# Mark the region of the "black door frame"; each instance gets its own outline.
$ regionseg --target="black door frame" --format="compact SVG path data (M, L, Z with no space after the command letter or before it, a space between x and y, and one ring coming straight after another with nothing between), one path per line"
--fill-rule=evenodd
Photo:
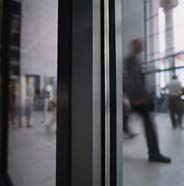
M71 130L72 132L71 123L71 98L72 60L73 26L73 0L58 1L58 46L58 95L63 95L58 97L57 131L57 145L56 162L57 167L56 174L56 186L71 186L71 158L72 154L71 149ZM3 105L1 122L0 149L1 156L0 157L0 174L6 182L6 186L10 186L13 185L9 176L7 167L8 163L8 106L7 102L8 100L9 68L9 44L10 16L10 4L11 0L4 0L3 11L3 20L2 43L2 80L3 99L2 105ZM116 59L115 24L115 0L109 0L110 14L110 18L109 22L110 28L110 70L110 110L111 118L110 122L111 130L111 162L110 164L111 168L111 185L116 186L117 184L117 145L116 134L117 128L116 124L117 122L116 99ZM104 151L104 116L105 108L103 107L104 99L104 87L102 87L102 168L102 185L104 186L104 160L105 156ZM101 12L102 21L101 34L102 51L104 49L103 24L103 6ZM103 72L104 74L104 69L102 68L102 85L104 85ZM104 68L104 54L102 53L102 66Z
M105 184L106 165L105 161L106 157L106 146L105 148L106 138L105 130L106 124L105 117L106 113L105 102L105 95L109 94L110 96L110 185L117 186L119 185L118 176L118 171L119 171L117 166L118 164L118 154L117 154L119 146L118 147L119 143L117 145L117 137L118 139L117 132L117 98L117 57L116 59L117 51L117 38L116 31L117 27L116 22L117 17L116 16L116 12L117 4L121 5L121 1L113 0L109 0L109 55L109 66L110 72L108 77L106 77L105 72L105 66L108 64L105 64L105 56L104 52L102 52L102 59L101 57L102 64L101 68L102 90L101 104L102 106L101 110L102 120L102 135L101 133L102 139L102 186L105 186L106 182ZM102 41L101 50L104 51L105 48L104 43L104 0L102 0L101 3L101 35ZM109 80L109 90L105 89L105 84L106 78L110 79ZM120 25L117 26L121 26L121 23Z
M118 186L117 185L117 140L116 141L117 137L117 106L116 101L117 103L116 94L117 96L116 89L116 83L117 85L116 76L116 38L115 31L116 23L115 18L116 20L115 13L115 0L109 0L109 48L110 52L109 56L110 64L110 134L111 138L110 141L110 155L111 153L110 160L110 165L112 172L111 170L110 181L110 185Z
M71 85L72 77L72 56L73 30L72 22L73 16L72 17L73 4L73 0L59 1L58 12L58 90L57 121L57 146L56 144L57 152L57 156L56 160L57 164L56 177L56 186L66 185L67 186L71 186L71 142L72 134L71 136L72 131L71 126L71 89L72 83Z
M110 75L109 73L110 79L109 85L110 97L110 172L110 185L119 186L123 184L122 173L123 164L122 163L122 132L123 134L122 127L123 123L122 118L122 91L122 54L122 12L121 10L122 6L122 0L109 0L109 57Z
M0 143L1 141L0 148L0 175L2 178L4 183L11 185L10 179L9 179L7 167L8 157L8 110L9 110L8 106L9 90L8 92L9 86L9 59L9 49L10 43L9 39L10 25L10 13L11 5L10 0L4 0L3 3L3 7L2 26L2 31L1 35L2 43L1 53L1 57L2 75L1 73L2 79L2 84L1 91L2 89L2 94L1 123L1 132L0 139L1 137Z

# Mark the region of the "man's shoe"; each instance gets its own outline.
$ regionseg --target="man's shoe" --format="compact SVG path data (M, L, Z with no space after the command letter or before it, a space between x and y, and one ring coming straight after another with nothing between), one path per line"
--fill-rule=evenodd
M28 124L30 125L27 125L27 128L32 128L32 125Z
M156 155L158 156L149 157L149 161L151 162L160 163L171 163L171 158L163 156L164 155Z
M139 135L138 133L124 133L123 136L124 139L132 139Z
M177 126L173 126L172 128L173 130L177 129Z
M129 136L130 139L134 138L140 134L136 133L130 133Z

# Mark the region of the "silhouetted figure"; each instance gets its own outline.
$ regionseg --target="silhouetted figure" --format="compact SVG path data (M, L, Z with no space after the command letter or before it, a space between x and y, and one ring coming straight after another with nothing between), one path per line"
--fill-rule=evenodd
M53 106L51 106L52 108L52 114L50 119L46 125L46 126L49 130L52 126L56 125L56 117L57 113L56 115L57 109L57 93L56 88L54 92L53 90L53 98L50 104Z
M10 119L11 125L15 125L16 111L16 106L15 108L16 102L16 82L12 80L9 87L10 89L10 94L9 103L10 115Z
M31 128L32 127L31 122L31 118L33 109L34 97L34 88L32 83L31 82L31 78L30 80L27 76L26 83L26 106L25 110L26 118L26 124L27 128Z
M173 129L177 128L178 127L182 128L182 102L181 98L182 90L182 85L180 81L178 79L176 75L173 75L171 80L170 81L164 88L166 90L168 90L169 98L169 106L170 116L172 124Z
M42 92L43 102L43 114L42 123L45 123L46 121L47 116L48 112L49 104L49 92L47 92L45 88L44 88Z
M10 121L12 125L15 125L17 120L19 126L20 128L22 124L21 119L21 112L20 101L21 103L20 98L20 86L18 82L19 81L13 80L12 81L10 85L10 100L9 104L10 108Z
M125 89L127 96L130 101L131 105L133 111L142 116L145 132L146 140L148 148L149 161L154 162L166 163L170 163L171 159L162 155L161 154L159 148L158 140L154 123L153 122L149 113L148 108L149 95L146 91L145 80L144 75L142 71L141 64L139 57L143 50L142 43L139 39L137 39L132 41L131 46L131 51L130 55L126 57L125 64Z

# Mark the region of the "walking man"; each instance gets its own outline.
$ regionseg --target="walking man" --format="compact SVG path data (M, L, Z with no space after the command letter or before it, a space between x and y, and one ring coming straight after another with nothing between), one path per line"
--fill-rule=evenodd
M139 57L143 50L142 42L138 39L131 41L131 51L130 55L128 55L125 61L125 82L125 89L127 96L130 101L133 111L140 115L143 119L144 128L148 150L149 161L154 162L166 163L170 163L171 159L162 155L160 152L157 135L156 133L155 126L150 116L148 109L148 105L149 95L146 91L146 88L144 75L142 71L141 64Z
M176 75L173 75L171 80L170 81L164 88L166 90L168 90L169 98L169 106L170 116L172 124L173 129L177 129L175 128L180 127L182 130L182 102L181 97L182 91L182 87L181 83L178 79Z

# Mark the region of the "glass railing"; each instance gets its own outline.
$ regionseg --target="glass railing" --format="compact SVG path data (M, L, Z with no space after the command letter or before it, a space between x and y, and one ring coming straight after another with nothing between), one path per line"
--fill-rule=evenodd
M155 110L158 112L163 112L167 111L168 105L167 97L167 92L163 91L163 89L170 80L173 74L174 75L175 74L181 82L184 88L184 51L168 56L166 56L161 58L146 62L143 64L144 74L145 72L148 88L153 94L153 95L155 102ZM182 96L183 101L184 100L184 96Z

